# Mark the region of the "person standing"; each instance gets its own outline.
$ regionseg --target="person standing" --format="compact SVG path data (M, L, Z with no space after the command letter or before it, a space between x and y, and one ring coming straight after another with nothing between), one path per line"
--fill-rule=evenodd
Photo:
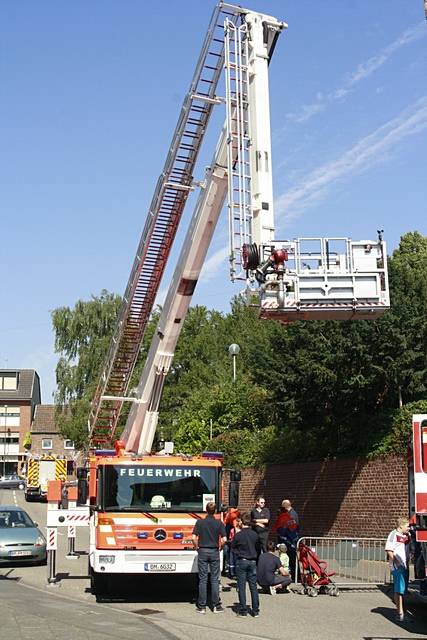
M250 513L246 512L241 515L242 528L232 540L231 547L235 557L239 603L238 616L247 616L248 612L246 601L246 583L248 583L251 595L252 613L254 617L259 617L259 598L257 588L257 558L259 554L259 535L251 528L252 518Z
M220 571L220 552L226 541L226 532L225 527L222 521L214 517L216 510L216 505L212 502L208 502L206 506L207 517L196 521L192 534L193 544L198 553L199 590L196 611L201 614L206 614L208 573L210 569L210 579L213 613L219 613L224 611L219 599Z
M237 532L236 528L238 521L240 518L240 513L238 509L230 507L224 519L227 538L227 542L224 548L224 551L226 559L226 572L230 578L236 578L235 569L235 561L234 554L231 549L231 543L234 537Z
M292 582L288 572L284 567L280 559L275 553L275 544L272 540L267 543L267 553L262 554L258 560L257 573L257 579L258 583L264 590L269 589L271 595L275 595L278 590L286 590L286 587Z
M269 533L270 511L265 505L265 498L261 496L257 496L255 507L250 511L254 529L258 535L260 544L260 548L262 552L266 552Z
M273 531L277 536L277 540L279 544L285 544L287 548L287 553L289 557L289 564L292 580L295 581L295 570L297 551L297 543L300 536L299 519L297 512L293 508L290 499L284 499L281 504L281 509L279 514L273 527Z
M397 522L397 527L389 535L385 547L393 577L394 595L394 599L397 611L396 616L396 620L400 622L405 622L404 603L404 596L407 592L408 580L408 568L409 546L410 541L409 532L409 520L406 518L399 518Z

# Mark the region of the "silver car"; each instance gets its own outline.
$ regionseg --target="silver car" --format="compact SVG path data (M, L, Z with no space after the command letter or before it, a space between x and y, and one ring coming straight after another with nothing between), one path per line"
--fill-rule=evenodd
M0 477L0 488L9 488L22 490L25 489L25 480L19 476L15 474L16 475L6 475Z
M34 563L46 564L46 540L34 521L30 517L22 508L14 506L0 506L0 563L4 562L11 563L18 561L29 561Z

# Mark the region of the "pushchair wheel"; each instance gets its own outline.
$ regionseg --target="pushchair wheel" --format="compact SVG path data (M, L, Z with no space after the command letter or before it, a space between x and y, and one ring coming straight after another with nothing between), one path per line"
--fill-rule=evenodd
M329 590L329 594L330 596L339 597L339 588L334 585L335 586L331 586Z
M318 592L316 588L314 587L308 587L307 590L307 595L310 597L316 597L318 596Z

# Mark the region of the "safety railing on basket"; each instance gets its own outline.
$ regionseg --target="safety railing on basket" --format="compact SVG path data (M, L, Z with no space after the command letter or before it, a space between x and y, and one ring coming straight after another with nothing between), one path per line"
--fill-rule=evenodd
M364 587L389 584L391 580L389 565L386 559L385 548L386 539L378 538L311 537L306 536L298 539L296 566L295 570L296 582L316 585L317 576L321 573L330 574L330 583L340 588ZM316 558L322 562L316 568Z

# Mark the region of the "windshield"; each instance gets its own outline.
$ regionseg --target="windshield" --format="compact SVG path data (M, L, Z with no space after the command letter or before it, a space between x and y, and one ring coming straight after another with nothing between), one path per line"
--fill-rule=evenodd
M35 526L33 522L25 511L12 511L2 509L4 510L0 510L0 529L13 528L17 527L26 528L34 528Z
M207 502L216 501L218 472L215 468L175 466L135 466L121 465L107 466L103 467L103 498L102 505L105 510L119 509L123 510L154 511L204 511Z

